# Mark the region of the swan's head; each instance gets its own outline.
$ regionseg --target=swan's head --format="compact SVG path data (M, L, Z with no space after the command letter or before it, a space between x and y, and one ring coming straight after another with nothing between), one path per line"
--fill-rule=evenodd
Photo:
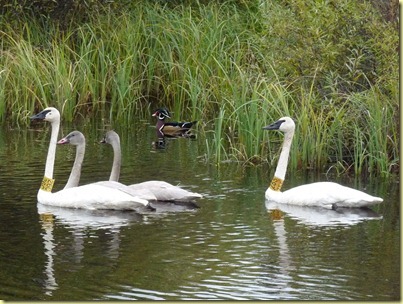
M119 136L115 131L111 130L106 133L103 138L100 142L100 143L104 143L111 144L115 142L119 143L120 145L120 140Z
M159 120L164 120L166 118L170 118L170 115L168 110L166 109L168 108L160 108L156 110L155 113L152 114L153 117L158 117Z
M283 117L281 118L275 122L267 126L263 127L263 129L268 130L279 130L285 133L289 132L294 131L295 127L295 124L292 118L288 117Z
M58 141L57 144L63 144L80 145L85 144L85 138L83 134L81 132L77 131L72 131L66 136Z
M51 122L51 123L60 121L60 113L56 108L52 107L49 107L43 110L39 113L30 117L31 120L38 120Z

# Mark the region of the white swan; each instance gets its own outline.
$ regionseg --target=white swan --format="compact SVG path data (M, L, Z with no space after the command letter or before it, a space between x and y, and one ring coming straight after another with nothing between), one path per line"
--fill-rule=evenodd
M273 201L279 203L293 204L303 206L319 206L327 208L348 207L361 207L374 205L383 202L382 198L371 196L363 192L331 182L320 182L303 185L293 188L283 192L280 191L285 178L290 150L295 128L295 122L289 117L283 117L276 122L265 127L262 129L269 130L281 130L284 134L284 140L276 171L268 189L266 190L265 197L268 201Z
M194 201L195 199L202 198L203 195L189 191L182 188L163 181L152 180L140 183L129 185L130 188L138 190L143 189L149 189L156 197L158 201L164 201L185 202ZM111 145L113 149L114 153L113 165L109 181L117 181L119 180L121 161L121 157L120 140L119 136L115 131L111 130L106 133L101 143L107 143Z
M39 113L31 117L31 120L43 120L51 123L51 136L45 168L45 172L42 183L37 195L38 202L42 204L56 206L72 208L95 209L133 210L145 209L143 208L148 205L148 201L143 199L137 198L124 192L99 185L93 184L64 189L54 193L51 192L54 184L53 173L56 152L57 140L60 124L60 113L56 108L48 107Z
M70 144L76 147L76 155L72 170L67 183L64 189L78 186L80 180L81 172L82 165L85 153L85 147L86 143L84 135L79 131L76 130L71 132L63 138L58 141L57 144ZM146 189L142 189L136 190L116 181L98 181L90 184L95 184L111 188L117 189L124 192L139 198L144 199L150 201L154 201L158 199L155 196L150 190Z

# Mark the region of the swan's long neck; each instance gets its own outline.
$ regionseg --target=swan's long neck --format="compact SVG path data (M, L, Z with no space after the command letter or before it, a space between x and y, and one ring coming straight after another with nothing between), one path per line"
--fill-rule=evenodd
M282 185L285 178L288 162L290 151L292 141L294 133L294 131L288 131L290 132L286 132L284 136L284 140L281 152L274 176L270 184L269 188L275 191L280 191Z
M81 170L84 157L85 153L85 142L78 145L77 144L76 151L76 155L72 170L70 174L69 178L64 188L65 189L75 187L77 187L79 183L81 174Z
M48 151L45 168L45 172L43 180L40 189L46 191L51 192L53 185L54 181L53 176L54 165L56 153L57 139L59 131L60 125L60 121L56 121L51 123L51 137L49 145Z
M113 149L114 154L112 170L110 176L109 181L119 181L121 164L121 152L120 141L117 137L115 140L113 140L111 144Z

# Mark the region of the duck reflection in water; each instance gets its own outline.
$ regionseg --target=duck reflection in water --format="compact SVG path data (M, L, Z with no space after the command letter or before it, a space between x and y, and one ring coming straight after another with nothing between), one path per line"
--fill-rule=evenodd
M156 150L165 150L166 148L167 143L165 138L163 136L162 138L158 138L157 140L152 142L152 148Z

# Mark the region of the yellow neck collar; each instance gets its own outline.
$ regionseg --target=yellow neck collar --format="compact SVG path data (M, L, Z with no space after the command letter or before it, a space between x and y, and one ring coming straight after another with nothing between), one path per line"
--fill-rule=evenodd
M43 180L42 181L40 189L47 192L51 192L53 187L54 183L55 180L44 176Z
M280 191L281 188L284 181L282 179L275 177L274 176L270 184L269 188L275 191Z

